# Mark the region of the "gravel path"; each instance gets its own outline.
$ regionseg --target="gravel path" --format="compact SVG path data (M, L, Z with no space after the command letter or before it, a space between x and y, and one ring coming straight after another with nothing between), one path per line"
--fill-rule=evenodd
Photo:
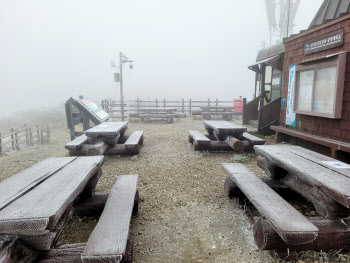
M128 134L135 130L144 130L144 145L139 156L131 157L107 157L102 169L103 174L96 188L96 192L105 192L110 190L118 175L123 174L139 174L139 188L141 201L139 215L133 219L130 236L134 242L134 263L161 262L219 262L223 263L242 262L276 262L265 252L259 252L254 242L252 234L253 216L249 215L238 205L236 201L227 199L223 193L223 185L225 174L221 167L221 163L236 160L244 160L246 165L260 176L264 174L261 169L256 166L256 154L246 154L242 157L232 153L202 153L194 152L191 145L187 142L188 130L195 129L205 132L202 120L194 120L190 117L168 125L163 122L152 122L148 124L129 122ZM69 139L68 129L62 129L53 130L50 143L42 146L33 147L6 155L0 157L0 181L12 175L49 156L66 156L68 152L64 149L64 145ZM86 242L96 222L95 218L76 218L70 222L60 239L60 244Z

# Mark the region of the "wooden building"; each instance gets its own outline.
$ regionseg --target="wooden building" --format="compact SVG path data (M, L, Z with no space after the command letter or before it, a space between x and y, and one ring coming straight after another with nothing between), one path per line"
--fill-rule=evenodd
M276 131L278 141L289 141L332 156L345 161L350 161L350 52L350 2L346 0L325 0L308 29L284 39L285 53L284 51L283 73L281 96L280 126L271 126L271 129Z

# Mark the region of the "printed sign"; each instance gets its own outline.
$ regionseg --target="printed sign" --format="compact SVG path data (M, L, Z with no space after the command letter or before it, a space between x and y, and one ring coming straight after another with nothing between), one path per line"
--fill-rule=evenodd
M305 55L310 54L317 52L326 50L341 46L344 44L344 34L343 30L339 30L339 31L334 32L306 41L305 45L304 52Z
M350 165L339 161L322 161L322 163L323 163L334 168L345 169L349 169L350 167Z
M280 83L280 78L276 78L272 79L272 85L279 85Z
M81 102L85 107L96 115L101 119L108 117L108 113L103 110L95 103L92 100L88 99L82 99Z
M282 98L281 103L282 105L286 105L286 98Z
M296 122L295 118L296 116L294 112L293 111L294 105L294 100L295 80L295 75L296 71L295 69L295 65L291 65L289 68L288 90L287 98L286 115L286 125L289 125L294 127L296 126Z

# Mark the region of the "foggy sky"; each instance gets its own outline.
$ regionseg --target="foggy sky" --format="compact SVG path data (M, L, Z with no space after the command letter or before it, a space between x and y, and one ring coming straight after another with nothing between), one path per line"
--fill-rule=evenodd
M199 99L216 98L229 100L235 97L242 96L251 99L254 87L254 73L246 67L254 63L262 41L269 42L269 33L264 0L178 0L174 1L164 0L94 0L0 0L0 116L31 108L46 107L56 107L72 96L77 98L80 93L96 101L106 98L115 98L116 90L110 60L118 60L117 56L120 50L134 61L134 70L126 68L124 76L125 99L167 98L171 99L192 98ZM295 23L294 33L307 28L323 0L301 0Z

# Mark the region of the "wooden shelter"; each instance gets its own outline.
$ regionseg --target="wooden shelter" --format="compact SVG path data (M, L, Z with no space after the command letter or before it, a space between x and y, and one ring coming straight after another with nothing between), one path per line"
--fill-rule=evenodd
M257 56L256 63L248 67L251 70L255 72L255 76L254 99L247 103L245 99L243 101L243 124L256 127L259 133L268 133L272 131L269 128L271 124L278 124L279 120L279 114L281 102L282 73L283 69L284 49L284 43L280 43L260 50Z
M284 39L285 50L284 54L281 99L280 122L279 126L271 126L271 129L276 131L278 141L287 141L295 143L345 161L350 161L350 56L350 15L349 11L350 3L344 0L334 1L325 0L308 29Z

